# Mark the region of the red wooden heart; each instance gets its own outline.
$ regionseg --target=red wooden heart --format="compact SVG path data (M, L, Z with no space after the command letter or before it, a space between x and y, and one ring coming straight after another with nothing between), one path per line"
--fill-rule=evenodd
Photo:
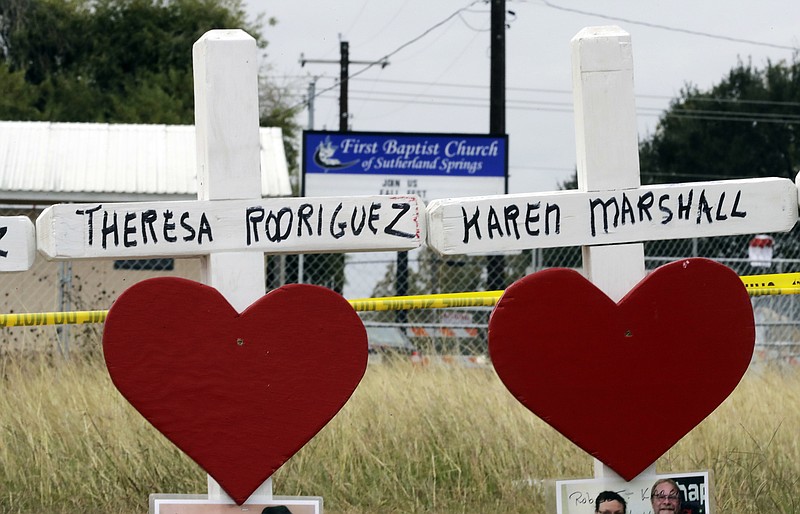
M329 289L308 285L288 285L268 293L239 315L218 291L202 284L178 278L159 278L142 281L125 291L110 308L103 335L103 349L109 373L118 390L147 420L212 476L237 504L242 504L266 479L305 444L339 411L354 391L366 370L368 348L366 332L359 317L346 300Z
M489 351L494 366L503 383L521 403L569 439L629 481L639 474L714 410L733 391L749 365L753 350L755 333L753 312L745 287L737 275L727 267L706 259L689 259L662 266L645 278L617 304L573 269L548 269L525 277L508 287L491 315L489 326Z

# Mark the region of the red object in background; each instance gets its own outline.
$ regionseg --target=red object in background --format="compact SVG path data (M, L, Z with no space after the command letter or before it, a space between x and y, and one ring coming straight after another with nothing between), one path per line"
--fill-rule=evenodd
M775 242L774 238L772 236L760 234L753 237L750 242L748 248L748 255L751 266L767 268L771 266L773 257Z
M551 426L627 480L633 479L704 419L733 391L749 365L755 341L754 319L750 299L740 278L731 269L707 259L688 259L662 266L645 278L616 304L580 274L570 269L549 269L527 276L508 287L491 315L489 326L489 349L494 368L510 392L524 405Z
M156 278L137 283L122 294L113 305L104 324L103 349L110 377L123 396L152 424L215 479L239 505L322 428L341 409L356 388L366 370L368 349L366 332L358 315L346 300L332 290L310 285L288 285L268 293L239 315L215 288L180 278Z

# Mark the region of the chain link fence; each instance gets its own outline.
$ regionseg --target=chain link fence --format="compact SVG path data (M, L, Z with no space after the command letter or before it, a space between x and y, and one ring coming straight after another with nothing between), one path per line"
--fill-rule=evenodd
M524 276L544 268L557 267L581 268L581 249L577 247L532 250L506 255L499 259L501 268L492 268L499 260L485 256L441 256L425 247L409 252L383 252L348 254L282 255L265 257L268 290L290 283L316 284L336 290L349 299L377 297L484 291L499 278L507 285ZM135 260L94 260L67 262L50 262L38 256L32 269L25 272L3 274L0 289L0 313L26 313L108 309L116 297L133 283L156 276L175 276L200 280L201 262L200 258ZM483 366L487 353L487 327L491 307L460 308L367 312L360 313L367 327L390 327L424 357ZM754 261L750 255L754 235L645 243L646 269L651 270L665 263L687 257L707 257L727 265L741 275L756 275L800 271L800 234L796 229L788 234L775 234L770 257ZM800 294L752 297L757 327L757 359L761 361L800 364ZM0 352L49 350L63 354L77 350L89 352L99 351L100 324L4 328ZM35 220L41 210L33 206L4 206L0 212L3 216L26 215Z

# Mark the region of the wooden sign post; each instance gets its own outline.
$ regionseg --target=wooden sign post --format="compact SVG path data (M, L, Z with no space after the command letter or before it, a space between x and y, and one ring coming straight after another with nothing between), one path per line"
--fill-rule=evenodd
M583 249L584 275L615 303L645 277L643 241L783 231L789 231L798 220L798 192L793 182L787 179L755 179L640 187L638 147L633 84L633 66L630 36L617 27L584 28L572 41L572 52L579 191L436 200L429 204L428 244L443 254L455 254L580 245ZM595 459L595 477L618 477L611 468ZM655 471L654 463L643 474L653 475Z
M27 216L2 216L0 220L0 272L9 272L26 271L32 267L36 254L36 243L34 225Z
M100 258L204 256L204 282L217 290L240 313L265 293L265 271L264 254L291 253L408 250L418 247L425 238L423 204L417 196L382 196L303 199L299 198L261 199L261 191L257 59L256 41L241 30L212 30L197 41L193 49L197 135L198 201L109 204L104 203L56 205L45 210L37 220L38 249L49 258L58 260ZM227 495L209 475L209 499L222 499ZM260 500L271 497L271 484L268 480L252 494Z

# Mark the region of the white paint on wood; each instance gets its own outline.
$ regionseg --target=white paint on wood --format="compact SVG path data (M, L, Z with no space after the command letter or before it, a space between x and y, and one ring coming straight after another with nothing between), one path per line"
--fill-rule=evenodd
M260 485L251 495L246 503L267 503L271 501L273 497L272 484L271 479L269 479ZM208 499L214 499L229 498L220 485L209 475L207 477Z
M198 199L203 200L249 198L259 197L261 188L258 92L258 58L255 40L242 30L212 30L203 35L193 46L195 105L195 121L197 129Z
M640 186L638 154L638 144L633 81L633 61L630 35L618 27L591 27L581 30L572 40L573 95L575 123L577 167L579 189L586 191L600 191L632 188Z
M0 218L0 272L8 272L27 271L32 267L36 254L36 240L33 222L27 216L9 216Z
M582 30L572 39L573 90L578 170L578 187L580 191L624 190L640 186L633 80L633 61L630 35L618 27L596 27ZM639 243L610 246L588 246L582 243L585 276L616 302L645 276L643 244ZM608 476L615 472L603 464L597 463L594 470L597 477ZM738 220L733 214L720 222L718 226L728 219Z
M624 479L611 469L598 460L594 459L594 477L599 479L601 478L611 480L615 480L624 481ZM657 479L656 472L656 467L654 463L639 474L634 480L645 479L650 483L652 483Z
M428 245L444 255L586 245L603 245L644 241L787 231L797 222L797 189L791 180L778 178L752 179L661 185L603 191L568 191L435 200L428 205Z
M257 65L257 47L253 38L241 30L212 30L203 35L193 46L195 105L195 119L197 138L198 200L258 199L261 187L259 164ZM265 293L265 262L262 254L237 251L226 255L212 254L203 259L204 283L216 288L239 313ZM209 498L222 498L227 496L209 476ZM272 488L269 478L261 489Z
M104 204L59 204L46 208L37 221L40 251L50 259L119 258L207 255L222 252L257 252L261 254L411 250L420 246L424 238L424 203L416 196L389 197L384 196L333 198L295 198Z

